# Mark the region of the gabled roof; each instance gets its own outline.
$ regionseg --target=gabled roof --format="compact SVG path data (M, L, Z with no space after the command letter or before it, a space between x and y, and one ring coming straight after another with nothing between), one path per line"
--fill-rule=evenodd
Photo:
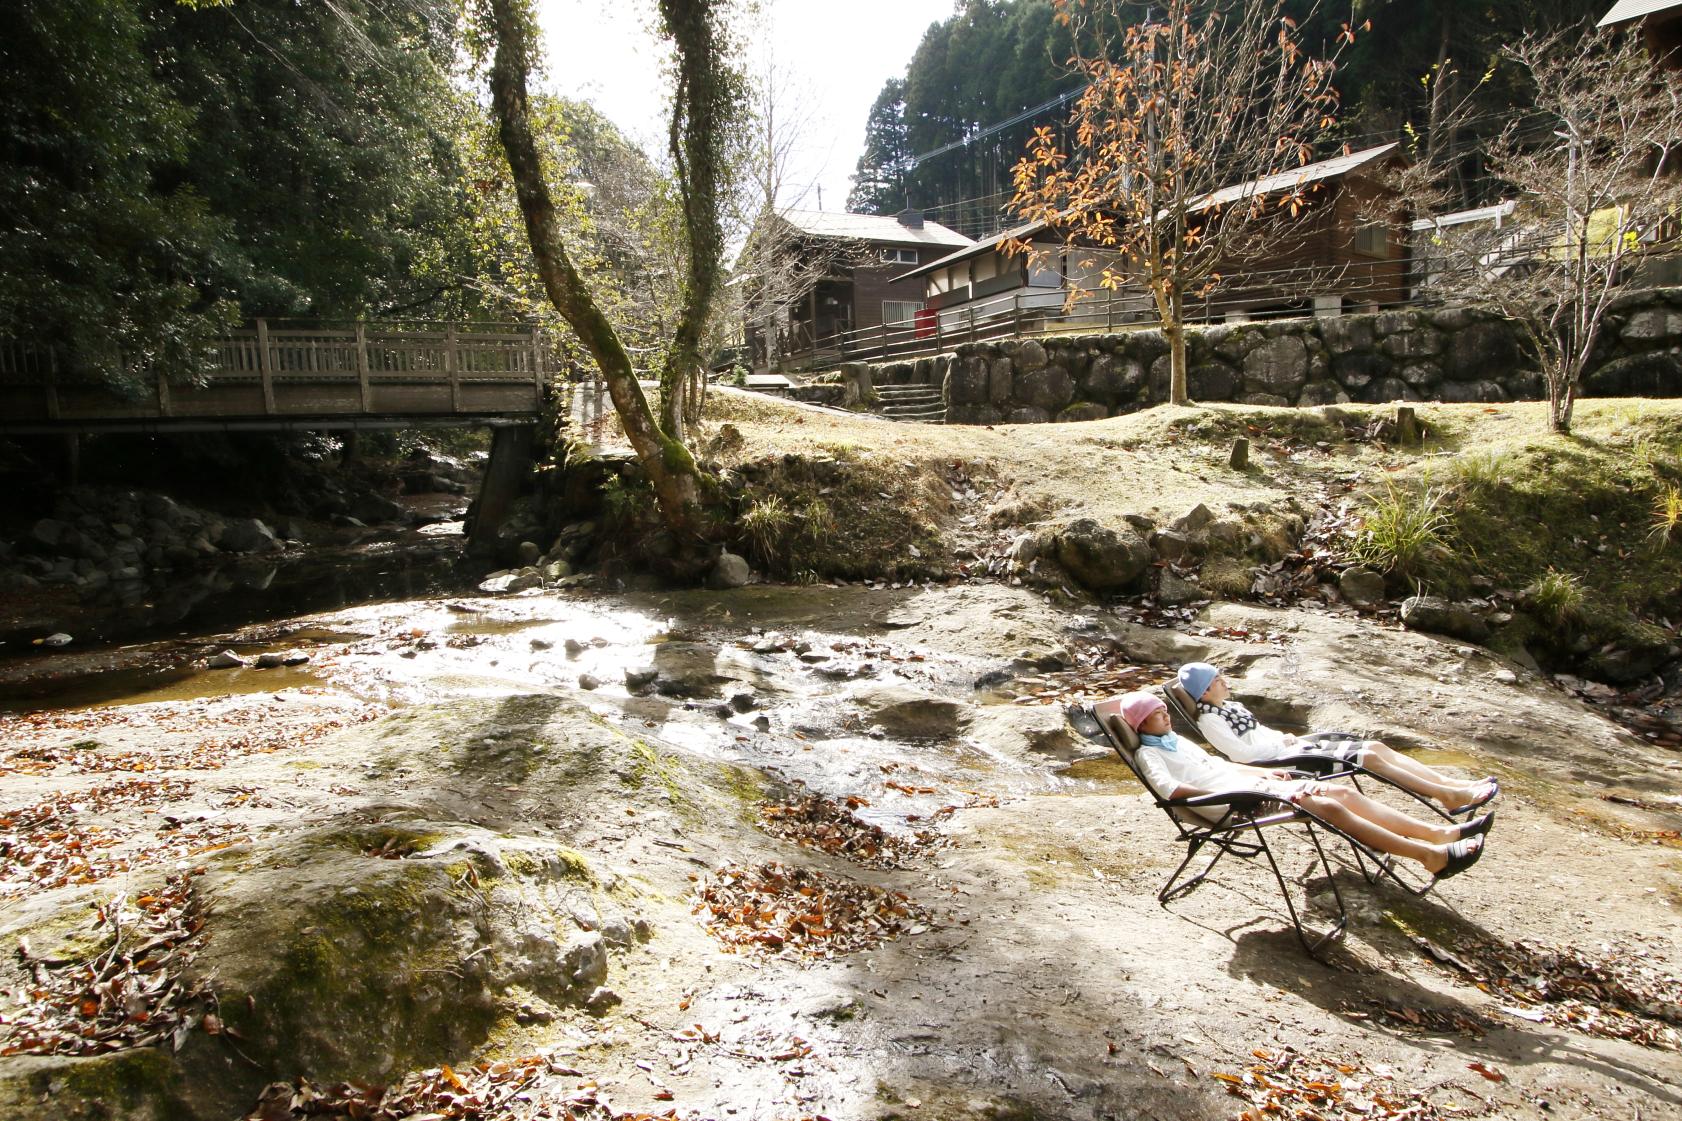
M1392 143L1309 164L1270 176L1218 190L1192 204L1192 210L1197 211L1295 188L1345 175L1395 151L1400 144Z
M1599 22L1600 27L1612 26L1636 20L1652 14L1676 8L1682 7L1682 0L1619 0Z
M1190 209L1198 211L1343 176L1394 153L1400 146L1394 142L1313 163L1294 169L1218 190L1193 202ZM923 274L992 249L1008 240L1026 238L1047 228L1046 222L1031 222L1007 230L905 273L894 279L903 279Z
M901 224L896 217L795 209L778 211L778 216L798 231L813 236L905 245L927 245L937 247L966 247L972 244L971 239L937 223L925 220L919 229Z

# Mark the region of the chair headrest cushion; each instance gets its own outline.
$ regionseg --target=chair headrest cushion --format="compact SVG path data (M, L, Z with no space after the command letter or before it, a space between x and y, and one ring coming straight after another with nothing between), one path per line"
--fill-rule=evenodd
M1128 725L1121 712L1121 698L1117 697L1093 704L1093 712L1108 734L1131 754L1139 749L1140 741L1136 732Z
M1186 691L1176 682L1170 681L1165 686L1166 691L1183 716L1195 722L1197 715L1196 705Z

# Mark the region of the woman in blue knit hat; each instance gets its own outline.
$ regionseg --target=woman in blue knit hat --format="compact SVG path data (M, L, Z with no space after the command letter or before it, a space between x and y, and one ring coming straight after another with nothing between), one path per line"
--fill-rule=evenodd
M1489 803L1500 791L1494 777L1465 784L1393 750L1379 741L1327 735L1300 737L1262 725L1245 706L1231 698L1229 685L1217 667L1207 662L1192 662L1179 667L1176 681L1195 704L1197 727L1209 744L1235 762L1264 766L1321 762L1328 770L1355 764L1403 788L1439 802L1450 812L1468 811Z

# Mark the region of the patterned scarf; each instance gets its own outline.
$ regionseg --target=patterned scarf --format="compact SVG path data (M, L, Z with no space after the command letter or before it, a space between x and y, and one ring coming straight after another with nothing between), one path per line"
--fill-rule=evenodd
M1217 706L1200 700L1196 703L1199 713L1216 715L1225 720L1235 735L1242 737L1257 727L1258 723L1251 713L1240 703L1229 700Z

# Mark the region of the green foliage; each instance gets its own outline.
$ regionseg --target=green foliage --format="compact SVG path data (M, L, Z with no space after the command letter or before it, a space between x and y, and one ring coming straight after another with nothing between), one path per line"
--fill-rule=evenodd
M1490 492L1508 483L1512 476L1514 465L1509 455L1499 451L1486 449L1466 453L1457 457L1451 467L1458 488L1476 492Z
M1074 46L1069 30L1055 23L1053 5L1045 0L973 0L928 28L903 77L888 80L868 114L864 154L858 163L848 209L889 214L905 206L907 194L939 220L968 233L996 229L998 208L1010 195L1009 167L1020 157L1033 126L1063 119L1060 106L911 168L912 159L1036 107L1075 86L1064 65ZM1589 24L1605 13L1606 0L1355 0L1355 19L1372 21L1371 31L1359 36L1339 69L1338 85L1344 95L1339 134L1357 148L1392 139L1407 125L1428 144L1431 121L1430 96L1419 80L1446 55L1451 68L1465 72L1452 83L1452 100L1467 94L1501 46L1526 32ZM1533 91L1512 68L1501 67L1477 90L1471 132L1482 136L1497 132L1531 105ZM1320 56L1350 16L1350 5L1315 5L1309 0L1294 0L1287 6L1303 25L1310 51ZM1485 201L1476 162L1467 158L1465 204ZM1154 6L1142 3L1120 5L1137 20ZM1448 140L1457 151L1471 148L1464 130Z
M747 535L750 548L757 560L765 567L782 568L784 548L794 518L787 505L778 494L772 493L756 499L740 519L741 530Z
M1057 23L1052 5L1041 0L963 3L951 17L929 26L902 79L889 79L870 110L863 154L857 166L848 208L871 213L892 213L909 204L931 208L931 217L968 233L996 223L1001 191L1009 195L1009 168L1019 156L1035 122L1029 120L911 169L910 158L964 138L1059 95L1074 85L1063 64L1073 51L1069 32Z
M1551 568L1528 590L1527 597L1532 608L1541 619L1557 627L1566 627L1580 624L1584 618L1585 590L1582 581L1577 576Z
M0 207L9 217L0 227L0 334L57 346L74 368L114 380L162 371L191 373L206 338L241 316L346 317L466 311L460 286L468 254L454 133L469 102L450 82L457 49L456 8L450 0L378 5L360 0L321 6L278 0L185 4L162 0L23 0L0 15Z
M616 475L607 479L602 486L603 505L608 521L615 526L621 528L634 524L653 509L654 499L652 491L643 481L628 481L621 476Z
M1653 501L1652 523L1649 538L1661 547L1677 542L1682 536L1682 490L1675 485L1666 483Z
M1443 487L1429 485L1416 489L1398 486L1387 481L1385 492L1371 496L1361 514L1360 522L1347 547L1347 557L1351 562L1410 580L1421 578L1431 562L1441 559L1449 553L1448 542L1454 527L1451 492Z

